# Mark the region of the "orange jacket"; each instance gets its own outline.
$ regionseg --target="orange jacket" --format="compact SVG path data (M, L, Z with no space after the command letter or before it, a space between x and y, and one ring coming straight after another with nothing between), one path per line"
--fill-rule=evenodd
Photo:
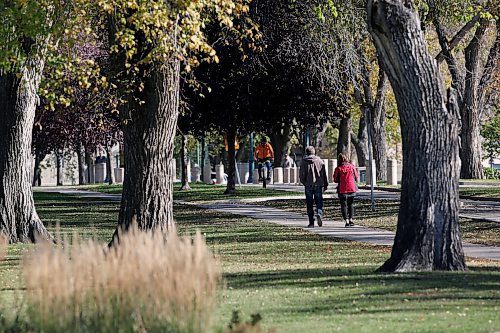
M256 160L260 160L268 158L274 159L274 152L272 146L268 143L264 144L266 145L259 144L255 149L254 156Z

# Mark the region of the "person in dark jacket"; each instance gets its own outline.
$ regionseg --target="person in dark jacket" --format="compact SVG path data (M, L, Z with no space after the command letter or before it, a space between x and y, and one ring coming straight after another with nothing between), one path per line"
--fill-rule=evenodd
M354 226L353 217L354 219L354 198L357 191L356 181L357 182L359 178L357 170L354 165L350 163L345 154L339 154L338 159L338 165L333 174L333 180L338 184L337 189L340 202L342 215L345 225L345 227Z
M314 217L316 216L318 226L322 227L323 211L323 192L327 190L328 184L327 176L324 162L315 153L315 148L309 145L306 149L306 156L302 161L299 174L301 183L305 186L305 191L307 208L307 212L309 219L309 223L308 227L310 228L314 227ZM316 203L316 215L314 215L314 203Z

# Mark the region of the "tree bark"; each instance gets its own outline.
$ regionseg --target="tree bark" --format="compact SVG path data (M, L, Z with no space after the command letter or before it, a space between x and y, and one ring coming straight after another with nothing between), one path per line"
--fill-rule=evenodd
M34 170L33 177L33 181L32 185L35 186L41 186L41 171L42 173L41 167L41 163L45 157L45 153L41 153L37 150L36 152L35 150Z
M201 165L200 163L201 178L202 182L205 178L205 172L204 168L206 161L206 160L205 156L207 151L205 134L203 134L203 136L201 138Z
M274 160L275 166L281 166L283 161L284 155L288 153L291 145L290 143L290 139L292 131L292 127L291 124L281 124L283 125L273 129L272 133L270 133L270 137L274 150Z
M90 184L91 184L93 177L91 177L92 169L91 171L92 160L92 156L87 147L85 147L85 162L87 166L87 183Z
M362 167L366 166L366 162L368 159L368 155L366 132L366 125L364 129L365 135L360 138L359 136L360 134L358 130L358 136L353 132L350 133L352 143L355 148L358 161L358 167ZM362 122L360 118L360 127Z
M112 158L111 147L110 145L106 145L105 149L106 151L106 170L108 178L108 184L111 185L116 183L114 173L114 169L112 166Z
M367 111L372 113L370 118L372 122L371 130L373 153L373 158L375 159L377 180L387 180L387 154L386 121L386 114L384 106L384 102L388 86L388 82L387 77L383 71L380 71L379 76L377 91L373 105Z
M341 119L339 127L339 136L337 146L337 155L342 153L346 154L350 159L350 154L351 140L350 133L352 129L352 122L351 115L347 114Z
M380 65L387 74L395 93L401 124L403 147L403 171L401 201L395 240L390 259L385 262L379 271L456 270L466 269L458 223L459 202L458 197L458 181L460 164L458 156L459 142L459 112L453 90L446 99L442 80L435 61L428 53L418 17L409 2L400 0L368 0L368 26L376 47Z
M163 231L173 230L175 228L173 216L173 181L174 177L172 163L174 147L174 141L178 118L179 94L180 62L176 59L172 59L162 66L152 66L148 76L144 77L145 83L145 89L141 99L146 103L137 105L133 108L128 108L121 113L125 122L123 128L124 140L125 172L122 198L117 229L113 237L112 244L116 239L119 230L128 230L134 223L141 230L159 229Z
M366 114L364 111L364 106L366 103L362 96L360 89L356 85L354 88L354 97L356 101L360 106L361 112L358 127L358 131L357 135L353 132L351 132L351 141L355 148L357 156L358 162L358 166L362 167L366 166L366 162L369 158L368 155L368 144L367 129ZM362 53L363 58L365 53Z
M232 195L236 194L235 182L236 172L236 163L235 148L236 132L234 128L230 127L227 131L226 136L227 134L228 152L228 169L227 173L228 177L227 182L227 186L224 194Z
M479 96L482 94L478 91L479 82L480 64L480 52L481 44L484 43L484 37L489 24L488 19L480 19L480 25L476 30L473 38L465 49L465 66L466 70L463 93L460 108L462 127L460 135L461 141L460 158L462 163L460 176L464 179L484 179L484 174L482 164L482 151L480 131L481 129L481 115L482 107Z
M83 185L86 184L85 177L85 165L86 167L85 160L85 149L83 145L80 145L77 152L78 160L78 169L79 181L79 185Z
M19 77L14 73L7 73L0 71L0 109L2 113L2 121L0 125L0 178L1 182L0 191L0 232L7 236L10 243L21 242L35 242L38 238L50 239L51 237L43 225L36 211L32 191L32 154L31 150L32 136L36 107L39 100L37 93L45 63L42 54L36 45L31 45L33 54L28 53L28 58L19 73Z
M63 171L63 170L64 150L57 150L55 151L56 163L56 171L57 175L56 180L56 185L58 186L62 186L63 184L63 176L64 178Z
M187 136L183 133L181 133L182 142L181 153L181 186L180 190L191 190L191 188L189 184L188 173L188 165L189 161L188 150L188 140Z

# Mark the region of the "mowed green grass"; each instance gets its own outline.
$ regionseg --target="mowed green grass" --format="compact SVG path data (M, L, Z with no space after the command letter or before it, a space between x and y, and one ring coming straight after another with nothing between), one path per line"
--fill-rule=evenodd
M259 313L263 318L262 324L268 328L276 328L278 332L488 332L500 330L500 263L484 261L469 262L470 271L399 274L375 274L375 270L389 255L389 248L372 246L340 240L325 239L298 229L294 229L192 207L174 206L180 234L193 234L197 229L203 233L209 246L222 262L225 288L221 291L215 321L218 328L228 324L233 310L240 310L243 319L249 319L251 314ZM59 225L63 233L80 232L83 238L95 236L103 241L110 239L117 216L117 203L84 199L55 194L35 193L39 213L44 221ZM0 264L0 278L2 307L13 303L13 295L22 288L18 267L21 254L28 246L10 246L8 260Z
M226 186L221 186L209 185L201 183L190 183L191 190L187 191L180 190L180 183L174 183L174 199L186 201L202 201L225 200L242 199L247 198L264 197L285 196L289 195L302 194L302 192L294 192L278 190L273 189L271 184L267 189L255 186L248 186L240 187L236 184L236 195L228 195L224 194ZM99 184L95 185L89 185L78 187L76 188L111 194L121 194L122 190L122 185L118 184L116 185Z

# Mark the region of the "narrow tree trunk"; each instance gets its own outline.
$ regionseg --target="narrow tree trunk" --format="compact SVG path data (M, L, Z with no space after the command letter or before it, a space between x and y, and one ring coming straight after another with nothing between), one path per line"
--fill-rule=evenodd
M228 169L227 173L228 177L226 190L225 190L224 194L228 194L232 195L236 194L235 182L236 172L235 144L236 132L233 128L229 128L226 133L227 137L228 147Z
M350 134L352 127L352 120L350 114L347 114L341 119L339 127L339 136L337 146L337 155L341 153L348 154L346 155L350 158L351 139Z
M375 98L373 107L368 110L371 114L372 125L371 127L373 154L374 160L375 158L377 179L382 180L387 180L387 149L386 126L386 114L384 106L384 101L388 86L388 82L387 77L383 71L380 71L376 97Z
M360 104L361 113L358 126L358 131L357 135L353 132L351 132L351 141L355 148L357 156L358 162L358 166L362 167L366 166L366 161L369 159L368 154L368 146L367 127L366 116L364 110L366 102L361 93L361 91L356 85L354 88L354 97L357 103ZM363 58L365 53L360 53ZM367 84L363 81L363 85Z
M481 45L484 41L484 37L489 23L487 19L481 19L479 27L476 30L474 36L465 50L465 65L466 71L464 83L464 89L460 108L462 124L461 133L461 147L460 151L461 165L461 178L468 179L480 179L484 178L484 174L482 164L482 151L480 131L481 129L481 109L479 103L481 94L478 90L479 80L480 53Z
M175 228L173 216L173 168L171 164L173 157L175 135L177 124L179 101L179 85L180 65L178 60L172 60L162 68L151 68L150 74L145 80L144 94L140 97L146 102L122 113L127 121L123 126L125 163L125 172L121 205L119 215L118 226L113 239L115 241L119 229L126 230L134 223L142 230L159 229L166 231Z
M0 124L0 232L6 235L11 243L18 242L35 242L37 237L50 238L35 209L32 190L32 158L31 145L36 106L38 102L37 92L44 66L44 60L40 57L33 57L29 55L25 65L20 71L20 78L14 73L5 73L0 71L0 109L2 113L2 120Z
M464 256L458 225L458 213L459 209L458 192L459 161L458 156L459 116L454 93L449 94L447 103L442 81L436 63L428 53L418 17L414 11L403 4L412 5L400 0L368 0L368 25L376 47L381 66L387 74L395 93L401 124L403 143L403 171L401 201L395 240L391 257L379 270L384 271L445 270L465 270Z
M85 162L87 166L87 183L90 184L93 180L93 178L91 174L92 173L91 166L93 164L92 161L92 156L87 147L85 147Z
M46 156L38 151L35 151L34 169L33 176L33 181L32 185L35 186L41 186L41 171L42 173L41 167L41 163L45 157Z
M85 160L85 149L83 145L80 145L77 152L78 160L78 169L79 181L79 185L83 185L86 184L85 177L85 165L86 167Z
M63 176L64 178L63 171L63 167L64 151L62 150L57 150L55 151L56 163L56 185L58 186L62 186L63 184Z
M191 188L189 184L188 173L188 165L189 161L188 150L188 140L187 135L181 133L182 142L181 153L181 186L180 190L191 190Z
M270 133L271 144L273 145L274 151L274 162L276 166L281 166L285 154L287 154L291 146L290 141L291 134L292 130L292 126L289 124L282 124L282 126L273 129L272 133Z
M114 173L114 169L112 166L112 154L111 149L112 147L110 145L106 145L105 149L106 151L106 170L108 177L108 181L109 185L115 184L116 183Z
M201 175L201 180L203 181L205 178L205 172L204 168L206 161L206 157L205 159L206 152L207 152L205 135L203 134L202 138L201 139L201 163L200 167Z

